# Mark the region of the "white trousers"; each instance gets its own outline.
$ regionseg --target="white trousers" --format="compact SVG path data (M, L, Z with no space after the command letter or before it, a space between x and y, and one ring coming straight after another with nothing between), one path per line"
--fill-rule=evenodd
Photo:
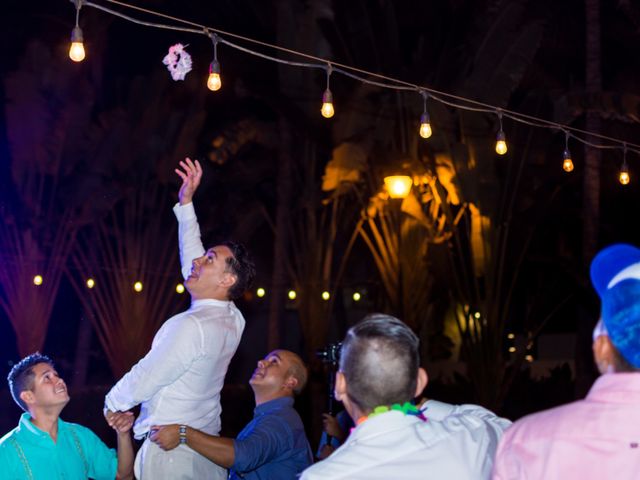
M191 449L185 445L180 445L175 449L168 451L163 450L147 438L142 445L135 458L134 471L136 479L141 480L224 480L228 478L227 471Z

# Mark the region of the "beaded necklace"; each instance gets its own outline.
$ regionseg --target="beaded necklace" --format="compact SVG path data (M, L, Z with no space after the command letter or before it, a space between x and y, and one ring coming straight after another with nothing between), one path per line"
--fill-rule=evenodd
M427 419L424 415L415 405L410 402L406 402L402 405L398 404L394 404L390 406L379 406L374 408L372 412L368 415L360 417L356 422L356 426L360 425L369 419L384 413L391 411L399 411L407 415L417 416L419 418L423 421L427 421Z

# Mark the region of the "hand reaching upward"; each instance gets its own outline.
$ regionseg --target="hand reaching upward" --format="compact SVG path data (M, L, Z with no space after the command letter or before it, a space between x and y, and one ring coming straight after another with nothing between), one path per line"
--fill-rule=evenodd
M175 171L182 179L182 184L179 193L179 202L181 206L192 202L192 198L200 183L202 176L202 169L200 164L197 159L194 163L188 156L184 161L180 161L180 168L176 168Z

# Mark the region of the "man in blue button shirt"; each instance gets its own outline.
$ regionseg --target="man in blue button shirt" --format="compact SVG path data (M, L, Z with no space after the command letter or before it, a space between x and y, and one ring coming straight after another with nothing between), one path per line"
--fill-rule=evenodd
M153 426L150 439L164 449L170 450L182 443L219 465L230 469L230 479L242 478L248 480L271 479L292 480L308 466L312 463L312 454L301 419L293 407L294 395L300 393L306 384L308 372L299 356L287 350L277 350L268 354L264 359L260 360L249 382L253 390L256 403L253 420L240 433L236 439L212 436L183 425Z
M90 478L98 480L133 479L133 448L130 430L133 424L133 415L129 413L112 414L108 422L118 433L118 456L113 449L109 449L91 430L80 425L65 422L58 417L70 399L65 383L59 376L50 358L36 353L25 358L13 367L8 377L9 388L16 403L27 412L22 415L18 426L0 440L0 479L59 480L78 480Z

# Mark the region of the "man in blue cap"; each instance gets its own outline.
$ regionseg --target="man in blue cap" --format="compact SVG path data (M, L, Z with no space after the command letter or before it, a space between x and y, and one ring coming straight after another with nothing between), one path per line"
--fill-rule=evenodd
M532 478L556 479L577 478L607 478L628 479L640 477L640 347L640 250L630 245L618 244L602 250L593 260L591 266L591 280L602 302L601 317L593 332L593 348L594 358L601 375L596 381L585 399L526 417L515 423L505 434L498 448L493 475L493 479Z

